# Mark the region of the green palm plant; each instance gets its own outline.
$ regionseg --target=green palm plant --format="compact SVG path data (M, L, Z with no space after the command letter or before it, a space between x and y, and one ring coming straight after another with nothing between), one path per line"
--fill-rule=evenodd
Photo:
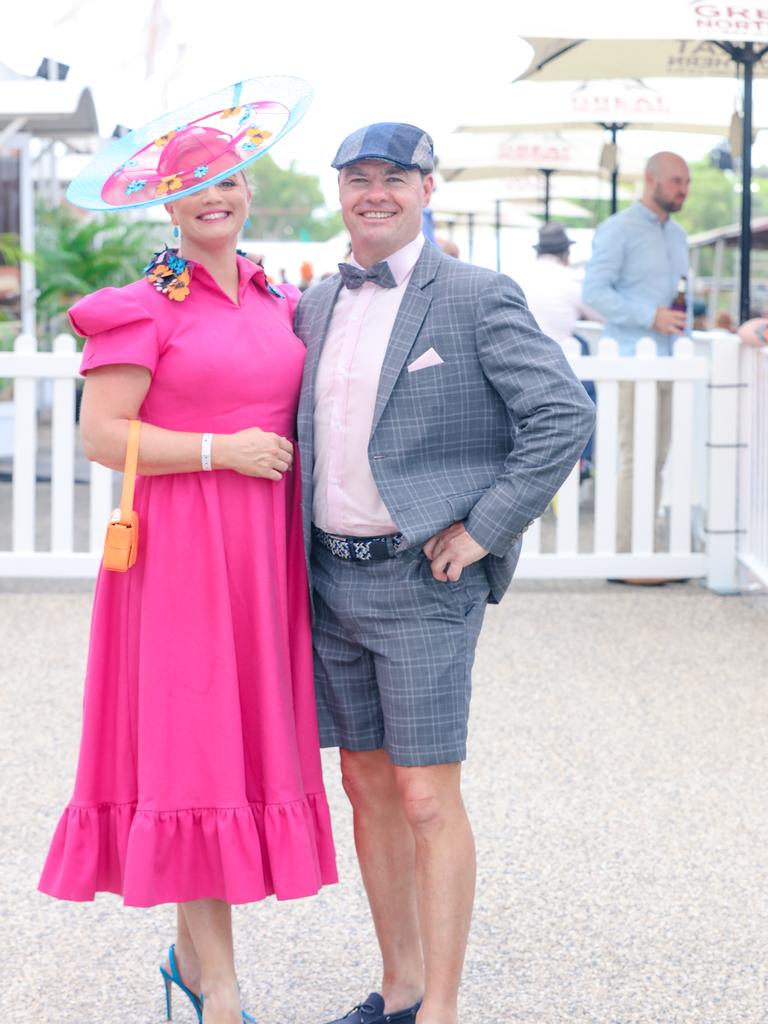
M67 329L65 315L67 308L80 297L103 287L120 287L137 278L150 258L162 227L149 222L129 221L119 214L108 214L87 220L65 208L38 208L36 230L35 261L38 293L37 306L40 334L50 340L57 332Z
M18 263L22 260L23 253L19 243L19 239L17 235L10 233L0 233L0 262L8 265Z
M19 239L17 235L10 233L0 233L0 264L5 265L19 264L24 256L19 243ZM9 339L12 336L0 327L0 350L6 350L10 345ZM10 312L0 306L0 323L12 319Z

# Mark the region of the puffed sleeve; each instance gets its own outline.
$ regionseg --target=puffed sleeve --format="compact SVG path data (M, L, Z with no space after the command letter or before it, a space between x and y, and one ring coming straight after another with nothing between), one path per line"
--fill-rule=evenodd
M99 366L119 364L131 364L146 367L152 374L156 370L158 358L158 340L155 319L130 293L128 289L106 288L83 298L69 309L69 318L75 332L87 338L79 371L83 374Z

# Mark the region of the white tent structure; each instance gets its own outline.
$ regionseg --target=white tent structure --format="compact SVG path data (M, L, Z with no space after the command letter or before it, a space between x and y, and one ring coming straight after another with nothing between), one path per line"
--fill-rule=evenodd
M43 139L52 148L57 141L71 142L98 135L98 123L90 89L78 87L65 81L55 81L18 75L5 65L0 64L0 145L19 153L20 239L22 250L30 253L34 251L34 200L32 158L30 144L33 139ZM34 265L25 259L21 265L21 326L24 333L35 334L35 288Z
M743 166L740 313L745 320L749 313L749 282L751 215L751 146L753 131L753 79L768 77L768 19L765 5L752 0L733 5L711 0L645 0L642 4L599 4L585 0L550 0L546 5L528 6L516 15L516 29L533 49L529 67L518 77L544 81L647 77L683 78L690 81L709 78L743 78L742 162ZM558 37L551 35L553 26L557 26Z

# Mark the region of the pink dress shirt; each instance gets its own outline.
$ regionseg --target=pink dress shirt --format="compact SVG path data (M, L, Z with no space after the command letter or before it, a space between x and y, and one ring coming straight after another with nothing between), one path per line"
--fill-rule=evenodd
M313 522L327 533L354 536L376 536L397 532L378 491L369 466L368 448L381 369L389 340L404 293L424 244L424 237L420 233L417 238L390 256L387 261L397 284L395 288L384 288L368 281L355 291L342 286L337 298L317 370L314 407Z

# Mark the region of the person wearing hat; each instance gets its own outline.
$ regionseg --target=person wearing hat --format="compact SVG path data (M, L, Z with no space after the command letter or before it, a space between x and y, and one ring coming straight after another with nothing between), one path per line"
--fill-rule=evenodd
M570 249L573 243L562 224L552 221L541 226L537 243L533 246L538 258L521 268L518 279L529 307L543 332L561 344L570 339L576 340L585 355L589 355L589 349L585 340L574 334L576 323L581 319L603 321L602 317L583 302L580 278L570 265ZM581 478L591 476L594 438L590 437L581 456ZM596 393L593 381L584 381L583 385L592 402L596 401Z
M179 245L154 255L141 279L123 288L106 288L84 298L69 311L74 329L87 338L81 368L86 377L80 424L87 457L115 470L124 467L130 421L141 420L135 502L140 526L138 557L127 573L100 570L93 609L80 755L73 797L59 821L40 881L41 890L63 900L92 900L96 892L117 892L130 907L177 903L178 932L161 970L168 1020L174 992L186 998L202 1024L253 1022L241 1008L234 963L231 906L275 895L281 900L307 896L336 881L335 858L320 763L298 475L294 460L295 418L306 349L291 329L298 289L272 287L262 267L235 251L252 196L243 168L286 132L308 100L306 83L272 78L244 82L121 139L116 152L105 151L69 194L88 209L165 204ZM105 1007L99 1019L118 1017L121 1011Z
M557 222L548 222L541 226L537 242L534 246L538 258L521 268L518 279L529 307L543 332L561 344L572 337L578 319L603 320L598 314L584 303L581 294L581 283L575 272L569 265L570 249L574 242L569 238L563 225Z
M510 583L524 530L546 507L574 465L593 424L593 407L556 344L539 330L516 283L502 275L460 262L426 243L421 232L422 212L432 194L433 146L429 134L411 124L383 123L363 127L344 139L335 157L342 212L352 243L352 258L338 273L304 294L297 309L296 330L308 346L299 415L305 539L309 556L314 614L315 676L322 745L340 747L342 779L353 808L356 847L383 958L383 985L341 1019L347 1024L456 1024L458 992L473 903L475 868L473 837L460 792L461 762L465 759L471 667L487 601L499 601Z

